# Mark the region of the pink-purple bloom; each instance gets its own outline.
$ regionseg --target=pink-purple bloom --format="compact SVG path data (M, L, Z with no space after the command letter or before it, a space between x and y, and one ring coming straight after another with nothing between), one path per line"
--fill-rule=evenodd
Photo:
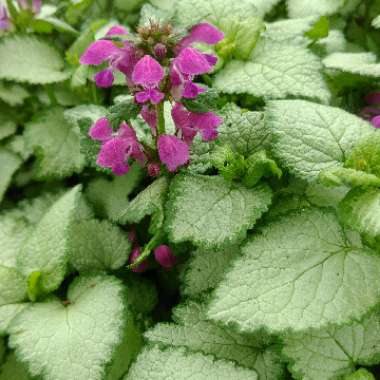
M0 4L0 30L9 30L11 26L10 20L7 9L5 6Z
M210 141L217 138L219 125L223 122L221 118L212 112L197 113L189 111L184 105L182 99L194 99L207 88L194 82L197 75L210 73L217 62L217 57L211 54L204 53L191 45L198 42L214 45L224 37L223 33L211 24L203 23L194 26L186 36L180 40L173 32L169 25L162 26L153 23L148 27L140 28L137 36L120 42L120 38L128 32L123 26L113 26L107 34L107 38L93 42L79 59L81 63L95 66L108 64L94 76L97 86L105 88L113 86L115 70L125 74L127 84L142 117L151 129L153 146L140 144L134 131L127 123L122 123L118 131L114 132L108 120L104 118L98 120L89 131L91 138L100 142L101 146L97 161L98 165L111 169L117 176L127 172L129 168L129 160L134 159L145 165L150 176L155 177L162 173L161 164L165 165L171 173L189 162L191 145L195 136L199 133L204 141ZM162 103L167 99L172 105L171 114L176 128L172 136L165 132L163 109ZM117 39L111 39L117 34Z
M167 269L171 268L175 265L177 261L176 256L174 256L170 247L166 245L159 245L154 251L154 256L156 261L163 267Z
M380 128L380 92L372 92L374 93L369 93L365 98L366 103L370 106L363 107L362 111L362 115L371 122L372 125L376 128Z

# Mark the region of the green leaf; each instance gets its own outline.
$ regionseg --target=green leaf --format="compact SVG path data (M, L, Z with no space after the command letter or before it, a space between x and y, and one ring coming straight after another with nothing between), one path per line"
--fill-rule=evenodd
M372 53L355 53L339 52L335 52L324 58L323 63L326 68L335 72L340 72L358 75L366 77L375 77L375 78L380 76L380 63L376 63L377 57Z
M14 173L18 170L22 163L22 161L19 156L8 150L4 148L0 147L0 165L1 169L0 180L0 202L1 202L7 189L11 182Z
M372 174L370 174L360 171L354 169L338 167L339 168L326 169L320 172L319 177L320 182L328 186L340 186L344 185L352 187L361 187L380 186L380 178Z
M322 16L313 26L310 30L305 33L305 36L315 41L328 36L329 32L329 20L326 16Z
M211 356L207 356L200 353L187 353L184 349L172 348L162 350L157 347L146 347L140 354L127 375L123 380L167 380L171 379L180 380L187 380L193 378L200 380L208 380L212 379L225 380L257 380L257 375L254 371L236 366L234 363L222 360L216 360Z
M347 326L337 327L331 327L317 331L313 331L291 335L285 337L285 345L283 352L291 361L290 370L295 377L307 380L334 379L349 374L355 370L355 364L367 365L376 364L380 358L380 325L379 314L373 314L360 322L355 322ZM351 379L357 379L356 376Z
M269 99L279 99L291 96L304 97L315 99L325 103L329 101L330 95L321 73L322 65L319 59L310 52L303 44L292 41L277 41L267 38L260 41L251 55L250 60L246 62L240 61L233 61L227 64L222 70L217 73L214 83L214 88L219 91L229 94L248 94Z
M376 188L370 189L365 189L359 188L351 190L339 205L339 216L341 221L348 227L356 230L362 234L368 235L369 237L376 238L380 237L380 190Z
M218 136L217 143L223 145L229 145L235 153L238 153L246 157L266 147L270 137L270 133L264 124L264 114L260 112L247 111L240 108L233 103L229 103L221 110L221 114L223 117L223 124L218 129L219 134Z
M10 353L6 358L6 360L0 368L0 380L32 380L27 371L24 365L18 361L14 353Z
M379 29L380 29L380 15L378 16L373 19L371 24L374 28Z
M164 218L164 203L166 198L168 186L168 179L164 176L156 180L137 195L129 204L126 209L123 210L123 213L120 219L122 223L135 224L139 223L146 216L152 216L151 226L150 228L152 233L161 228Z
M342 324L361 317L378 303L380 288L380 279L378 275L380 268L380 257L362 245L357 235L346 233L339 224L335 214L328 210L307 209L280 218L263 228L261 235L253 236L243 248L243 256L235 262L216 291L209 313L210 317L218 322L234 324L242 331L251 332L263 327L271 331L280 333L289 330L299 331L311 328L322 328L331 323Z
M375 380L375 378L373 374L364 368L361 368L359 369L353 373L345 377L344 380Z
M0 79L13 80L19 82L28 82L32 84L45 84L63 81L69 77L69 73L63 71L64 67L64 62L57 50L44 41L33 36L21 35L17 35L11 37L5 38L0 41L0 56L2 57L0 63Z
M119 128L120 123L124 121L129 122L137 117L141 108L134 100L133 96L129 96L123 100L110 107L106 115L107 118L111 124L114 129Z
M189 111L199 113L204 113L210 111L219 111L220 107L221 100L219 96L218 92L211 88L206 91L202 93L198 94L197 98L191 99L187 99L183 98L181 101Z
M266 111L266 125L274 135L272 151L281 164L293 174L308 181L314 181L322 170L342 166L356 145L362 138L369 137L374 134L374 128L368 123L359 118L340 109L300 100L269 101Z
M247 337L234 332L225 327L221 327L207 320L204 306L194 302L188 302L187 304L181 305L176 308L173 313L173 320L177 323L162 323L158 324L152 329L147 331L144 336L150 343L163 345L169 347L184 347L192 351L215 356L218 359L223 359L235 362L240 366L256 371L260 379L278 379L282 378L283 370L279 356L273 348L266 344L265 339L259 336Z
M111 181L103 178L97 178L89 182L86 192L87 197L92 204L97 214L103 218L107 218L114 222L120 222L129 204L128 195L137 187L143 176L143 172L140 166L134 163L126 175L119 177L114 177Z
M37 224L47 210L57 199L58 195L47 193L36 198L24 200L17 205L17 208L9 210L0 214L0 242L1 246L0 255L0 264L9 267L16 267L16 259L20 249L29 235L35 224Z
M38 116L35 120L27 124L25 130L24 135L28 145L34 149L37 154L38 159L37 166L37 175L39 179L43 179L47 177L60 178L69 176L82 170L84 165L84 157L80 151L80 142L79 131L77 126L71 124L65 119L63 109L59 108L51 108Z
M26 285L24 277L19 273L16 269L7 267L0 265L0 306L16 303L20 302L25 300L26 296Z
M209 251L197 250L193 252L188 263L187 264L183 276L182 294L187 297L193 298L197 298L204 293L208 292L216 287L222 279L226 271L231 265L234 260L240 255L240 249L234 246L221 250Z
M262 20L259 16L254 0L241 0L237 2L226 2L222 0L212 0L201 2L197 0L182 0L175 3L176 19L180 26L189 28L194 25L204 20L213 24L225 33L225 37L216 48L219 54L225 57L232 55L240 59L247 59L256 44L263 26Z
M49 298L45 302L32 304L19 314L13 322L10 331L9 346L15 349L17 357L28 366L29 371L34 376L43 376L44 380L67 380L71 379L84 380L101 380L105 376L105 365L111 361L113 352L121 342L123 333L125 311L123 287L119 280L111 277L99 275L80 277L70 286L65 304L54 298Z
M95 220L82 221L73 226L71 230L68 242L68 254L70 258L70 262L76 270L80 272L91 271L95 271L116 270L125 264L129 256L131 248L131 244L128 239L127 233L111 223L105 220L101 221Z
M23 87L17 84L9 84L2 82L0 82L0 99L6 103L12 106L22 105L24 102L24 100L30 96L30 93Z
M10 304L2 306L0 306L0 336L9 334L9 328L14 318L26 307L27 307L28 303L16 303L14 304ZM0 368L0 372L1 374L1 370Z
M17 262L19 269L24 276L28 277L34 273L41 273L39 284L41 292L50 292L58 288L64 278L68 259L67 254L67 246L69 234L69 230L76 218L76 213L78 209L81 187L79 185L67 192L52 205L41 219L29 237L25 242L19 254Z
M272 197L270 188L264 184L252 189L248 189L241 185L228 182L218 176L178 175L172 182L166 208L166 229L169 236L169 240L175 243L190 241L196 245L209 249L218 248L240 242L245 238L247 230L253 227L255 223L268 208Z
M367 173L372 174L380 178L380 133L376 131L376 132L368 138L358 144L347 159L345 165L350 168L363 171Z
M308 185L305 194L308 200L312 204L319 207L333 207L336 209L339 204L346 195L350 189L349 187L344 185L331 187L328 187L320 183L313 183Z
M147 314L152 312L158 302L158 296L157 291L153 283L147 279L139 276L129 276L127 279L125 284L127 289L128 295L127 301L129 306L134 313L138 314Z
M341 7L343 7L345 0L320 0L316 1L300 0L287 0L287 5L288 9L289 17L294 18L305 17L316 14L317 15L330 15L338 12Z
M17 128L17 124L16 123L12 118L7 116L1 113L0 118L0 140L2 140L12 135L16 132ZM0 94L0 100L1 98L1 93ZM1 91L1 87L0 90Z

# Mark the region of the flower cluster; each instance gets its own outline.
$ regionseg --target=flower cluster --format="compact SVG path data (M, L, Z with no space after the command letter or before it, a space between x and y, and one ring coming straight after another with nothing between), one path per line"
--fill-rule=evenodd
M183 99L194 99L201 93L207 91L204 87L194 82L195 77L212 71L218 59L213 55L202 52L191 45L197 42L213 45L222 40L224 36L222 32L209 23L202 23L194 26L185 37L180 37L169 24L162 26L151 23L149 27L139 28L137 36L131 36L123 26L114 26L108 32L105 38L92 43L81 57L80 62L88 65L103 66L102 70L97 73L94 78L98 87L106 88L113 86L116 70L124 74L129 91L134 97L134 102L140 106L140 115L150 127L155 143L155 148L147 150L140 144L132 127L123 122L117 131L112 130L110 123L105 117L97 121L91 128L89 133L91 138L100 142L101 146L97 161L98 166L109 168L117 175L124 175L128 170L128 160L133 159L147 164L149 174L155 176L160 172L160 162L165 164L170 173L189 162L189 148L198 132L204 141L214 140L218 134L217 129L223 120L212 112L197 113L189 111L183 104ZM171 135L165 131L164 102L171 102L171 113L176 129L175 134Z
M26 0L17 0L17 5L18 3L19 10L24 11L32 12L35 16L41 12L42 1L40 0L34 0L30 1ZM0 4L0 30L7 30L11 29L11 21L9 16L8 11L5 5Z
M380 92L372 92L374 93L369 93L365 98L365 100L368 105L362 109L362 114L364 118L368 119L375 128L380 128Z

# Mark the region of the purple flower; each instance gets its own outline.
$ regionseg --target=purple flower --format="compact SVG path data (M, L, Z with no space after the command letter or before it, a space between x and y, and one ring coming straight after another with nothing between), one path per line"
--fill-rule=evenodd
M175 265L177 261L176 256L173 255L172 251L169 246L165 245L161 245L155 249L154 252L154 256L156 261L163 267L167 269L171 268Z
M164 94L157 88L164 76L164 71L160 64L153 58L148 55L146 55L138 61L134 68L132 75L132 81L136 84L140 85L145 89L136 94L135 98L138 103L145 103L149 101L153 104L157 104L161 102L164 98Z
M158 140L158 151L160 160L165 164L170 172L174 172L179 167L185 164L189 161L189 148L187 144L175 136L169 135L161 135Z
M5 6L0 4L0 30L9 30L11 26L11 25L7 9Z
M132 158L143 163L145 160L145 156L138 141L134 130L125 123L121 124L119 129L116 134L113 134L111 126L106 118L101 118L92 126L89 132L90 137L95 140L100 141L102 144L97 160L99 166L111 169L115 175L123 175L129 171L128 159Z
M224 33L222 32L214 26L208 23L201 23L194 26L190 31L189 35L185 37L180 41L179 45L180 49L187 47L193 43L198 42L207 44L212 45L216 44L221 41L224 37Z
M144 105L141 110L140 113L144 120L150 127L154 135L156 134L157 122L157 114L156 110L151 108L147 105Z
M134 46L128 41L123 41L123 47L116 46L112 41L106 40L99 40L92 43L80 58L80 64L94 65L96 66L108 62L109 67L101 72L96 74L94 79L99 87L108 87L112 86L114 79L113 71L118 70L126 76L128 84L131 85L131 78L134 67L138 60L138 53ZM114 26L108 31L107 35L113 35L114 33L122 31L127 32L123 26Z
M380 128L380 92L372 92L374 93L369 93L365 98L366 103L370 105L365 107L364 107L361 112L362 116L366 119L370 121L372 125L376 128Z
M204 141L209 141L213 140L217 138L218 134L217 127L222 123L223 119L212 112L202 113L195 113L188 111L181 103L176 103L172 110L172 117L177 129L182 132L183 139L188 143L191 143L195 136L197 132L200 132Z
M380 115L378 116L376 116L371 119L371 121L372 125L376 128L380 128Z
M182 74L195 75L203 74L211 71L213 64L214 60L212 58L212 62L210 62L210 56L200 52L196 49L189 47L185 47L187 48L181 50L179 54L174 61L179 70Z
M141 250L140 247L135 247L132 251L129 257L129 263L132 264L136 261L141 254ZM140 273L146 271L148 264L146 261L144 261L134 268L131 269L132 271L136 273Z
M128 33L128 31L124 26L120 25L116 25L112 27L111 27L107 33L106 32L106 36L123 35L129 34Z
M160 164L156 163L152 163L148 164L148 173L150 177L158 177L160 173Z

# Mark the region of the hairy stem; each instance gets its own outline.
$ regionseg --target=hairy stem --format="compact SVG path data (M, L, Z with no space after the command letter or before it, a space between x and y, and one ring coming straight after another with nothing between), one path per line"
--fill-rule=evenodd
M157 136L159 136L165 134L165 127L164 108L164 102L160 102L156 107L157 117Z

